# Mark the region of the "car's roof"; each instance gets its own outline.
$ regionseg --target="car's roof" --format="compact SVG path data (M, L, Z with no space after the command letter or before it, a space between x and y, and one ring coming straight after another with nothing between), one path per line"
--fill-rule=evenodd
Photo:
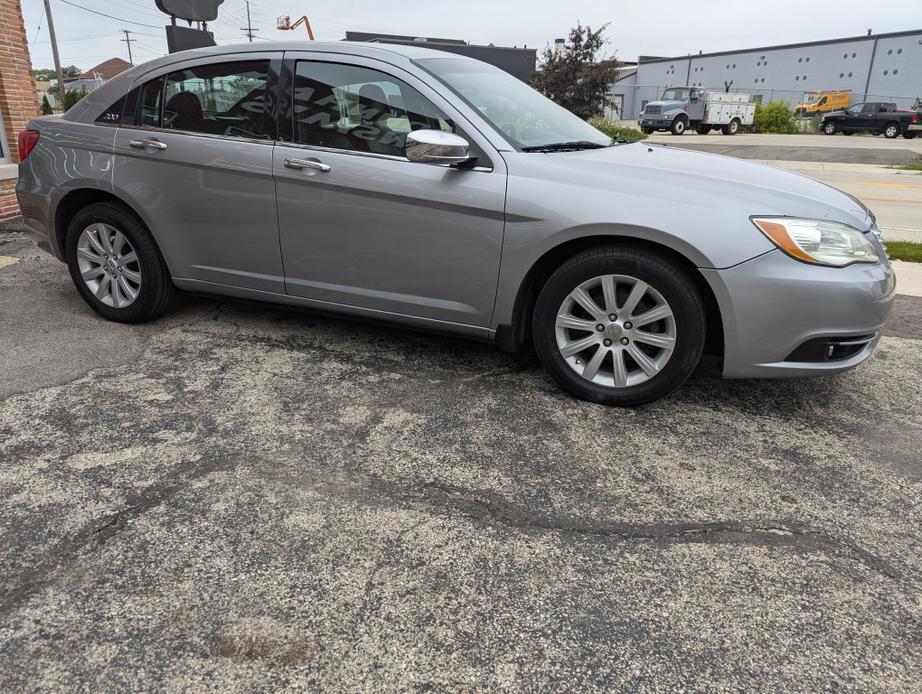
M150 61L144 65L150 67L160 63L168 64L177 60L192 58L198 55L205 56L218 56L231 53L286 51L306 51L332 53L351 55L364 55L386 53L412 60L440 57L456 58L462 60L475 60L466 56L422 46L371 42L275 41L266 41L258 43L239 43L208 47L179 52Z

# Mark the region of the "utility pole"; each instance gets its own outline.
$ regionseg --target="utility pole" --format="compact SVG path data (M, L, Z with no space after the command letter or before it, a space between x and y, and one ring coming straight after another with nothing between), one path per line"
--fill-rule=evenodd
M250 2L247 0L246 2L247 20L247 27L241 28L241 29L249 39L249 43L253 43L254 33L259 29L254 29L252 25L250 11Z
M126 39L120 39L127 44L129 58L129 62L133 67L133 61L131 48L130 43L136 41L135 39L131 39L130 34L134 32L132 32L126 29L121 30L125 35Z
M60 62L53 19L50 4L50 0L44 0L45 9L53 55L58 84L58 91L59 107L63 110L65 88L64 84L63 73Z

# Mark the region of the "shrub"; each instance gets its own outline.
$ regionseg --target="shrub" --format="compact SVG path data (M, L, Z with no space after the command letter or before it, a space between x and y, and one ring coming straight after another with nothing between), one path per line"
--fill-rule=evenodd
M63 111L66 112L88 94L87 90L83 88L78 89L68 89L64 91Z
M589 119L588 123L606 135L615 140L626 142L635 142L641 140L646 139L647 135L639 130L631 127L621 126L615 122L601 117L594 117Z
M53 114L53 110L49 102L47 95L42 95L41 110L42 115L49 115Z
M761 133L793 134L798 132L795 114L787 102L779 100L763 104L757 104L752 127L752 132Z

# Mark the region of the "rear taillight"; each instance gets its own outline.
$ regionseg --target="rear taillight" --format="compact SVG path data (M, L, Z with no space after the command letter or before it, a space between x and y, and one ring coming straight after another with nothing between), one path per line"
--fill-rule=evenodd
M912 124L913 123L917 123L919 121L919 117L918 114L914 114L911 119Z
M19 161L24 161L35 147L38 142L40 137L40 132L33 130L26 130L19 133L18 140Z

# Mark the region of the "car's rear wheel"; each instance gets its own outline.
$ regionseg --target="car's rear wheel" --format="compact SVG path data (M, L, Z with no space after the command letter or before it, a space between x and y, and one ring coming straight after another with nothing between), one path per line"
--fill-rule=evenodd
M695 285L682 268L654 253L640 249L600 247L579 253L553 273L540 292L533 315L533 337L539 357L556 381L565 389L583 399L610 405L635 406L661 398L680 386L697 366L704 346L706 325L705 310Z
M71 276L81 296L97 313L110 320L129 323L143 322L158 317L172 308L176 301L177 291L170 278L168 270L152 237L142 222L131 212L122 206L111 203L96 203L85 208L76 214L69 224L65 239L65 253Z
M906 139L914 139L917 135L917 133L913 132L907 132L902 135Z
M894 139L899 136L900 132L900 127L898 123L893 122L886 124L883 130L884 136L888 139Z
M827 121L822 127L824 134L828 135L832 135L836 134L837 130L837 126L835 121Z

